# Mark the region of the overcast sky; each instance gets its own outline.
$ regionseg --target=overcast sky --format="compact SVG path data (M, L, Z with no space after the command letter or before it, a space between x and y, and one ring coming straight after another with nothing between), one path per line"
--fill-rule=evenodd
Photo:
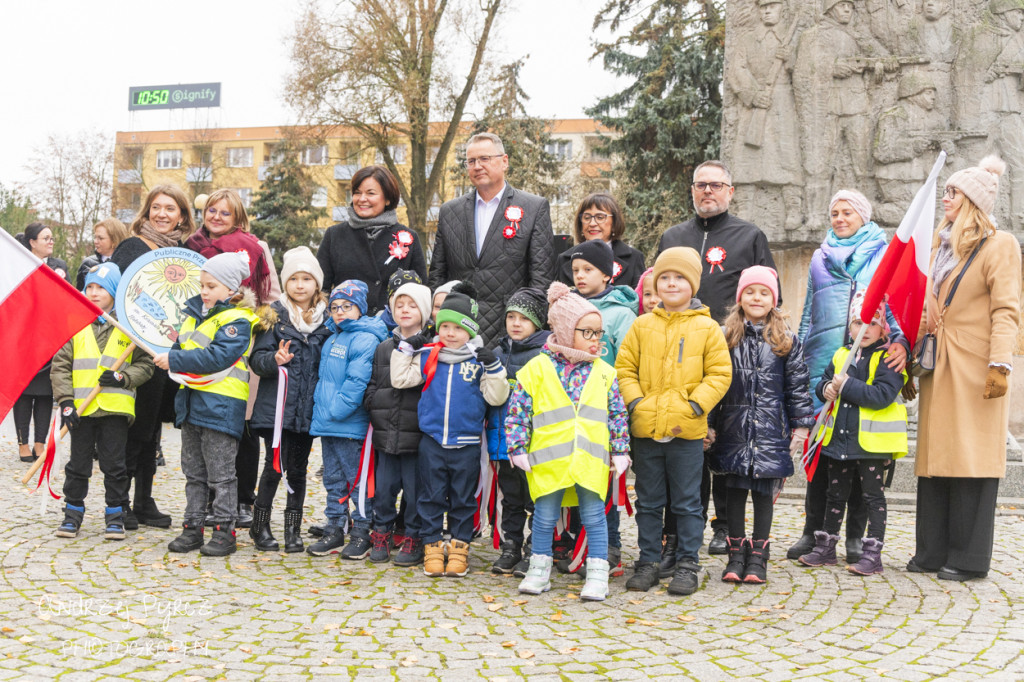
M237 127L294 123L293 115L281 102L282 85L289 67L287 39L301 4L296 0L179 0L173 3L103 0L13 2L4 0L0 28L0 88L0 182L8 186L27 180L30 174L26 166L34 147L42 146L48 135L95 129L106 131L153 130L194 126L195 110L127 112L129 86L209 82L222 82L221 108L214 111L210 126ZM505 0L509 9L491 43L507 61L529 54L522 84L531 98L531 114L551 118L578 118L598 97L620 89L597 61L590 62L593 15L605 0Z

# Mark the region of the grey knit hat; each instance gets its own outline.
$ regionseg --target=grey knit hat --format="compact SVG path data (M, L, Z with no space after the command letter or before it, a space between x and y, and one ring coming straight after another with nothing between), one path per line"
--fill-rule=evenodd
M207 273L233 292L239 289L243 281L250 277L249 259L245 254L233 252L225 252L212 257L201 267L201 271Z

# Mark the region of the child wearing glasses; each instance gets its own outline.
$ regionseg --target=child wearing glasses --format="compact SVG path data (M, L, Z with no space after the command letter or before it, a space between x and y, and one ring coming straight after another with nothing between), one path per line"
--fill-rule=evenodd
M359 496L358 477L361 452L368 431L369 417L363 405L364 393L371 375L373 358L377 345L387 337L386 325L378 317L366 316L369 288L362 280L346 280L333 289L329 298L330 319L325 323L333 335L324 342L321 353L319 375L315 391L311 435L321 437L324 467L323 483L326 490L326 513L327 521L322 538L307 549L311 555L320 556L338 553L342 548L350 519L349 502ZM371 550L369 509L359 510L358 504L351 513L352 528L349 546L344 548L343 557L353 559L365 558Z
M732 365L724 335L707 308L695 296L701 284L701 261L696 251L688 247L674 247L664 250L656 260L653 274L660 305L634 322L620 348L616 364L620 388L630 414L636 480L638 540L640 553L633 576L627 581L627 590L646 591L659 584L666 481L677 526L676 566L668 590L670 594L689 595L698 589L699 553L704 525L700 489L704 461L703 442L708 433L707 414L725 394L731 382Z
M508 452L513 465L525 471L534 505L533 545L528 572L517 589L524 594L539 594L551 588L550 573L553 563L552 547L554 530L562 506L578 506L587 540L586 580L579 598L600 601L608 596L608 533L605 511L610 466L620 475L629 467L629 438L627 412L618 388L615 370L600 358L602 315L590 302L571 292L565 284L555 281L548 290L549 311L548 318L552 333L543 351L518 371L505 423Z

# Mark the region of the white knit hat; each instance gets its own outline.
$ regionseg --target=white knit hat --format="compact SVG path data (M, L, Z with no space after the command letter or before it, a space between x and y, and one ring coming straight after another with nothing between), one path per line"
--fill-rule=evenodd
M961 191L981 210L987 215L991 215L994 211L1000 176L1006 171L1006 163L997 156L989 155L982 159L978 166L966 168L952 174L946 182L946 188L953 187Z
M321 266L308 246L298 246L284 253L281 274L281 285L283 291L288 280L294 275L299 272L307 273L313 277L317 284L317 289L322 289L324 276Z
M394 315L395 303L398 297L404 295L410 297L419 310L421 315L421 327L424 328L430 323L432 310L432 306L431 293L429 287L413 282L407 282L399 287L394 293L389 301L389 306L393 316Z

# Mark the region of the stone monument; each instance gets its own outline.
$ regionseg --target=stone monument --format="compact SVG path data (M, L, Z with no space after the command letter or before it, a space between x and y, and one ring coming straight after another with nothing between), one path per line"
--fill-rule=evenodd
M997 224L1022 238L1024 227L1024 0L729 0L727 14L722 155L732 168L739 216L755 221L778 244L819 243L827 226L828 199L838 188L857 188L874 202L876 220L884 227L895 228L941 148L949 154L945 174L976 163L987 153L998 152L1008 164L996 211Z

